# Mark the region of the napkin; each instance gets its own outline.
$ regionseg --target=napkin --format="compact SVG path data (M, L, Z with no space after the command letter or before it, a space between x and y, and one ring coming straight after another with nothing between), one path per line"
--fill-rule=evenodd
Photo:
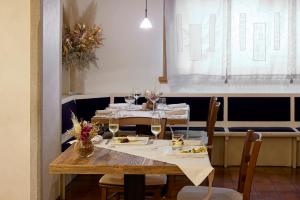
M186 108L188 105L185 103L180 103L178 104L169 104L168 107L171 108Z
M95 144L100 142L103 138L102 136L98 135L97 135L91 139L92 143Z
M110 110L96 110L95 115L107 115L112 113L112 111Z
M99 143L103 138L102 136L98 135L97 135L91 139L92 143L95 144ZM76 142L77 142L76 138L75 140L72 140L67 143L72 144Z
M128 106L128 104L126 103L115 103L113 104L109 104L109 107L114 109L118 109L127 108Z
M184 110L174 110L172 111L165 111L166 115L182 115L186 114L186 111Z

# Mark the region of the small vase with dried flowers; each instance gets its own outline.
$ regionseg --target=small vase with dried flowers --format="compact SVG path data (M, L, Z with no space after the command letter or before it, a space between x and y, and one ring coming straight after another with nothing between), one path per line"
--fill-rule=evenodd
M97 124L88 122L86 121L78 121L78 120L74 113L72 113L72 118L73 128L68 131L69 134L73 136L77 139L77 141L74 147L74 149L78 152L81 157L89 157L93 155L94 151L94 146L91 140L94 137L98 134L99 128Z

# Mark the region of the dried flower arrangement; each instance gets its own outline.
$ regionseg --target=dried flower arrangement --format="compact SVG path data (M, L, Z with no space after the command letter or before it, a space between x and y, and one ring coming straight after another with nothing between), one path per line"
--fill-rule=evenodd
M99 126L95 123L91 123L86 121L78 121L78 120L74 113L72 111L72 117L71 119L73 124L73 128L67 131L72 136L74 136L78 141L87 142L97 135L98 135L99 130Z
M67 67L71 65L77 66L81 68L88 68L92 64L97 67L97 58L95 52L96 48L98 48L103 45L102 29L98 26L91 26L77 23L72 30L71 26L65 25L63 33L62 52L62 59L63 65Z

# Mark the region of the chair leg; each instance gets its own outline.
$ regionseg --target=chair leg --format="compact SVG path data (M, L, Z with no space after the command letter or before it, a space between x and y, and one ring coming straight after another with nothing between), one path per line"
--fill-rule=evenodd
M100 200L107 200L107 188L100 187L100 198L101 196Z
M175 188L175 179L176 175L169 175L168 177L167 192L167 199L172 200L176 200L176 196L174 195L174 191L173 191Z

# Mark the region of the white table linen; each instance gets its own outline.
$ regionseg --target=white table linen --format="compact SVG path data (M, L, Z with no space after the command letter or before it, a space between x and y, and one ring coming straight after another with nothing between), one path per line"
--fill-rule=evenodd
M95 146L133 155L143 157L149 159L165 162L178 166L187 177L191 180L193 184L197 186L201 184L205 178L214 170L207 155L199 157L187 156L184 157L180 156L176 156L168 154L165 150L171 144L171 140L154 140L153 144L143 145L115 145L113 146L109 144L106 145L106 142L101 142L100 144L96 144Z
M119 103L115 104L110 104L109 107L104 110L98 110L95 112L95 116L101 117L105 117L109 118L112 113L118 112L118 116L121 118L130 117L147 117L151 118L152 116L152 112L154 111L146 110L142 110L142 106L140 105L131 105L129 108L128 104L124 103ZM173 119L189 119L189 105L188 105L184 103L179 103L181 104L176 104L164 105L158 104L158 108L157 108L156 112L160 112L159 113L162 118Z

